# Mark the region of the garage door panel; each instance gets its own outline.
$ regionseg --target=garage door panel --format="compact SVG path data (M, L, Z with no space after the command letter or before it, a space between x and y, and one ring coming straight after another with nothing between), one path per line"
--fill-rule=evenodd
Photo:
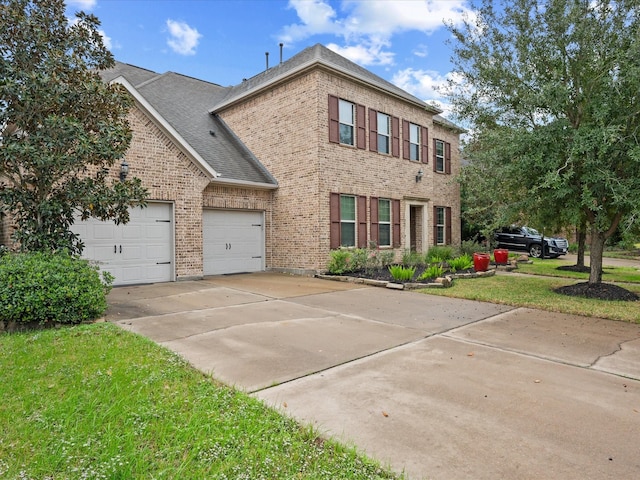
M114 285L171 281L173 277L172 252L172 240L173 226L171 220L171 205L166 203L151 203L144 209L138 208L130 210L130 223L117 225L112 221L103 222L93 219L75 224L71 230L77 233L85 244L83 257L99 262L101 270L110 272L115 278ZM155 218L163 220L158 223Z
M204 274L209 275L260 271L264 269L264 245L263 212L211 210L205 210L203 214L203 252Z

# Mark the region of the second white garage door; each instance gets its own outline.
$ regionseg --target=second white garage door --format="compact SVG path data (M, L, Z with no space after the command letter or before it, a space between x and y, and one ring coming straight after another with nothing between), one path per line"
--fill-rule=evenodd
M264 212L221 210L203 210L203 259L204 275L213 275L248 272L264 271Z

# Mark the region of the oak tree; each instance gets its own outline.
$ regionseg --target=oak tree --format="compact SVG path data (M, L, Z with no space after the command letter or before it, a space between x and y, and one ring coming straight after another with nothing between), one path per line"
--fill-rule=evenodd
M559 219L577 226L584 223L590 236L590 285L602 281L602 256L605 242L622 224L631 229L640 213L640 2L636 0L525 0L497 1L485 0L461 26L448 25L453 37L455 75L449 93L457 114L468 121L474 134L472 155L473 172L490 172L484 192L499 180L500 186L495 193L510 216L533 214L538 218ZM474 182L483 182L483 175L474 175Z

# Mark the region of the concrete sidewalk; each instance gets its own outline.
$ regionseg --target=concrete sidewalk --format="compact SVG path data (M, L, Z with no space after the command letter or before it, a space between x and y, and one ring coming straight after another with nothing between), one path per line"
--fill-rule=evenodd
M441 297L281 274L261 273L207 278L202 281L115 288L109 296L108 320L148 337L184 356L197 368L250 393L303 422L312 424L322 433L346 441L413 479L494 478L640 478L640 326L622 323Z

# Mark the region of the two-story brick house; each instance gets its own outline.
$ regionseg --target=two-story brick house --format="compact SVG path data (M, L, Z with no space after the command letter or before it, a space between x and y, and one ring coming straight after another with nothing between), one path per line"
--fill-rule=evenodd
M455 178L459 170L459 136L462 130L438 115L440 111L319 44L233 87L225 87L173 73L160 74L119 62L114 69L102 73L104 80L123 83L136 100L130 115L133 138L126 160L130 174L140 178L151 194L149 208L133 211L131 223L121 226L94 221L80 222L75 228L86 242L85 256L104 262L103 267L115 273L118 284L198 278L207 275L270 269L299 272L324 270L330 249L372 245L400 253L408 248L423 252L432 245L460 243L460 195Z

